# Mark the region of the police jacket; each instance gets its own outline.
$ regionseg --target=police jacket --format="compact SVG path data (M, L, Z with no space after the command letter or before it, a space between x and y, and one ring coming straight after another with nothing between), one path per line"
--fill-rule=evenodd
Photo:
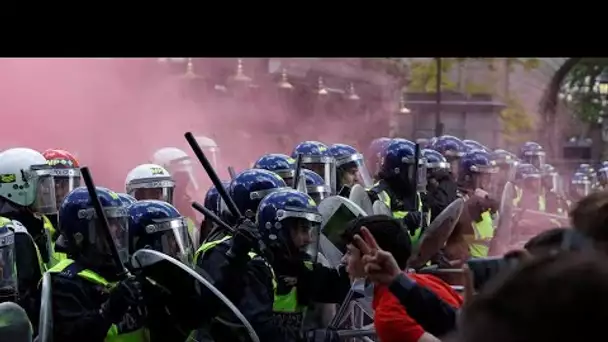
M142 329L124 324L114 325L100 314L101 305L109 298L109 290L112 285L96 273L83 267L69 259L64 259L49 271L51 275L51 280L53 311L53 342L76 341L101 342L108 341L141 341Z
M288 265L279 263L271 265L261 257L251 253L249 259L239 265L233 265L229 272L226 266L231 263L225 256L232 243L231 238L226 238L207 250L196 261L197 271L213 281L215 286L231 300L249 321L258 335L261 341L270 342L295 342L304 341L301 331L285 324L277 317L275 301L279 292L286 291L289 286L295 287L298 306L304 306L312 301L321 302L339 303L344 299L350 288L350 280L344 268L337 269L327 268L315 262L308 267L302 262ZM210 335L217 341L240 341L236 330L223 323L218 323L211 326ZM224 321L239 322L221 315L223 308L218 308L218 313Z
M434 185L429 185L427 188L427 193L423 201L426 208L430 209L431 217L431 222L451 203L458 198L457 192L458 188L449 171L443 170L439 170L433 173L432 177L437 183L433 182Z

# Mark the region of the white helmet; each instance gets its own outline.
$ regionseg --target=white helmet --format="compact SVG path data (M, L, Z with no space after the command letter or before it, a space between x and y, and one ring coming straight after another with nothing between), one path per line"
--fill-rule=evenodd
M167 170L161 166L156 164L143 164L136 167L129 172L125 181L125 187L126 193L134 197L138 200L161 200L172 204L173 196L173 192L175 187L175 183Z
M167 147L159 149L155 152L152 158L152 163L160 165L166 169L171 171L171 173L184 172L188 174L190 180L194 186L195 189L198 189L198 185L193 175L192 160L185 152L178 148L172 147Z
M37 151L27 148L13 148L0 153L0 197L20 206L31 207L35 212L43 214L55 214L57 211L56 205L54 180L52 171L43 155Z

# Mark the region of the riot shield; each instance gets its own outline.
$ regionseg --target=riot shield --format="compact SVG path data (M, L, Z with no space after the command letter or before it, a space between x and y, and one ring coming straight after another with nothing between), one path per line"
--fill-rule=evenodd
M333 245L343 252L344 252L345 247L342 242L341 236L347 223L356 218L362 216L367 216L367 213L359 206L350 200L340 196L332 196L324 199L318 204L318 209L322 217L321 231ZM323 245L321 241L321 249ZM324 252L323 254L328 257Z
M39 317L38 334L37 340L40 342L53 342L53 325L52 302L51 276L48 272L44 274L42 279L41 292L41 301Z
M416 269L421 267L425 264L437 253L442 249L457 224L460 217L465 206L465 201L461 198L457 198L440 213L423 233L420 239L419 243L411 257L408 261L408 266Z
M385 215L391 217L392 217L392 213L389 207L383 202L379 200L376 200L373 204L373 214L376 215Z
M259 342L259 339L252 326L234 304L207 280L198 274L194 270L177 260L157 251L146 249L142 249L135 252L131 259L131 264L136 272L148 280L143 289L146 302L157 306L160 301L164 307L168 324L174 324L178 326L180 331L187 332L197 330L209 322L202 321L200 313L201 308L205 308L211 298L202 296L204 287L209 291L222 303L231 311L247 330L252 342ZM153 313L149 311L149 315Z
M503 247L506 247L510 245L512 237L513 218L514 212L513 200L515 199L516 195L515 187L511 182L507 182L504 187L502 192L500 205L498 213L498 222L496 225L495 235L492 241L490 248L492 255L498 254L502 251Z
M352 186L350 191L349 200L359 206L365 213L369 215L369 214L373 213L373 208L371 200L368 194L364 188L360 184L356 184Z

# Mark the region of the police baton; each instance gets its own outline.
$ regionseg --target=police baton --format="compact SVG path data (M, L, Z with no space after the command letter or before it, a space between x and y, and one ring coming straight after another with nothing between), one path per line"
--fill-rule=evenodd
M236 230L222 220L210 210L205 207L199 203L195 201L192 203L192 207L196 210L204 215L204 216L232 234L236 234Z
M85 184L95 211L96 216L100 224L107 243L110 249L111 255L117 269L117 270L121 271L120 276L123 277L131 277L130 273L121 260L113 237L110 230L108 221L96 191L96 187L93 180L92 176L88 167L80 168L83 180Z
M186 132L184 135L189 145L208 175L219 194L224 201L232 215L240 221L243 219L243 216L238 209L233 199L229 195L223 186L213 167L203 152L195 138L191 132Z
M418 197L417 192L418 184L419 168L420 154L421 150L420 148L420 144L416 143L415 146L414 164L413 177L412 183L416 192L416 196L413 196L413 208L418 208Z
M293 179L293 183L292 187L297 190L298 188L300 178L301 174L302 162L302 153L298 153L297 155L294 173Z

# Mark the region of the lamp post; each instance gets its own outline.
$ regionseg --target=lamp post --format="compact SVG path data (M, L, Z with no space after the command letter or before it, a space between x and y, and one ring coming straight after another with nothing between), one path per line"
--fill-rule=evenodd
M436 67L437 71L436 82L436 102L435 125L435 136L438 137L443 135L443 124L441 121L441 108L442 96L441 92L442 76L442 62L440 56L436 60Z
M604 69L600 75L599 74L596 80L598 86L597 88L600 95L604 98L608 97L608 69Z

